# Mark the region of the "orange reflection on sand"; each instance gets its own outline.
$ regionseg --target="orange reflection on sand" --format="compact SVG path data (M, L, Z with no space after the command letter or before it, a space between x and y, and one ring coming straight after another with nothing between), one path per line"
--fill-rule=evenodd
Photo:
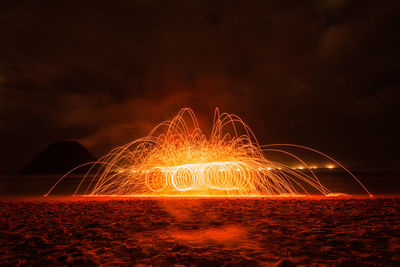
M248 245L252 243L247 236L247 231L242 227L234 225L229 225L227 226L219 227L203 229L199 230L192 230L171 232L171 238L179 242L185 243L198 244L213 244L213 243L225 246L231 248L240 246L242 244L247 242Z

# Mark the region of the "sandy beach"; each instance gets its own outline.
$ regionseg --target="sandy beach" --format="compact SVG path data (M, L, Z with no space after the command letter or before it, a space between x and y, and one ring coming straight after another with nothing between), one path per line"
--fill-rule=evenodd
M195 266L285 266L333 265L338 266L376 265L395 266L400 264L400 198L354 199L160 199L138 199L128 198L124 200L64 198L66 199L32 200L4 200L0 202L0 241L2 245L0 252L0 261L3 266L11 265L50 266L141 265L168 266L174 265Z

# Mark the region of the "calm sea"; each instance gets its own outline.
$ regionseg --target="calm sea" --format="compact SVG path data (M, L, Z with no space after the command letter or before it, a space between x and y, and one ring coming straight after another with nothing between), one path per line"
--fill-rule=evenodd
M40 196L44 194L60 179L61 175L0 175L0 196L8 197L29 196ZM354 170L352 171L373 195L396 195L400 196L400 169L370 169L368 170ZM316 173L322 184L333 192L345 193L355 195L365 194L360 185L348 174L340 170L317 170ZM74 192L83 177L75 175L69 177L59 184L54 192L57 195L70 195ZM310 193L314 193L311 189Z

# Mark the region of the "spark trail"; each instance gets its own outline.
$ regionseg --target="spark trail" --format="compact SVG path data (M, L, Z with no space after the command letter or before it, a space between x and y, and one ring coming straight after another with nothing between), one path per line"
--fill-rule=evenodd
M212 132L207 137L200 128L194 112L188 108L184 108L170 121L162 122L151 131L147 136L116 148L96 162L87 163L72 170L61 178L49 191L46 195L50 194L56 186L77 169L90 164L91 168L78 185L74 194L97 195L125 195L156 196L185 195L219 196L223 195L234 196L296 196L309 194L307 187L311 188L326 196L332 195L331 191L323 185L310 167L302 159L287 151L272 147L291 146L299 147L321 154L334 162L345 170L372 196L357 178L339 163L330 157L316 150L302 146L281 144L275 145L260 146L254 134L246 123L236 115L219 112L218 107L215 111ZM268 160L265 152L279 152L293 157L303 165L307 171L300 171L292 169L284 164Z

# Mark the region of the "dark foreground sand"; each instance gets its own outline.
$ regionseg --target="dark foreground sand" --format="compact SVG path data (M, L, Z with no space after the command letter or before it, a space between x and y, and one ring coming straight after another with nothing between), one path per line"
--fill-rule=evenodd
M176 264L188 266L272 266L313 265L362 266L369 265L400 266L400 198L391 199L326 199L322 200L290 199L173 199L156 200L151 199L56 201L0 201L0 261L2 265L32 265L41 266L64 265L92 266L99 265L141 265L168 266Z

